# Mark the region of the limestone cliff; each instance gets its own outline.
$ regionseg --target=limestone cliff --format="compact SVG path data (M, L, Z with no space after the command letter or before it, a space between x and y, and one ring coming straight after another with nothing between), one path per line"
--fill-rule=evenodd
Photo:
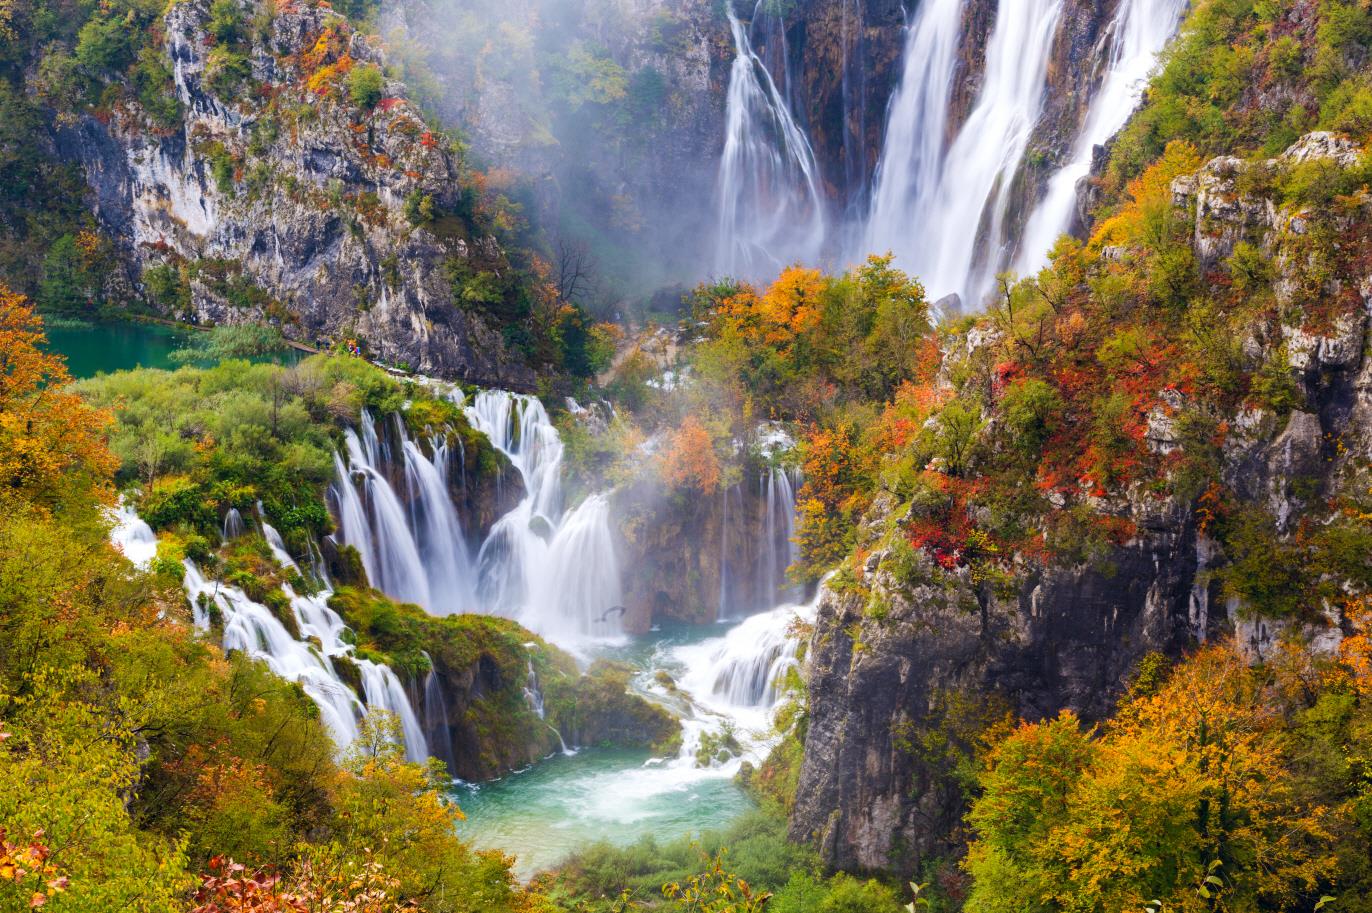
M867 555L858 574L837 578L821 601L809 654L809 725L791 829L793 837L815 841L829 866L916 874L926 862L958 853L965 784L957 765L981 729L1010 713L1036 720L1068 707L1089 721L1104 718L1145 653L1173 654L1208 639L1231 636L1254 661L1271 655L1285 632L1327 651L1339 642L1342 622L1337 598L1324 601L1323 617L1269 618L1219 582L1225 568L1242 556L1226 553L1207 528L1213 519L1203 503L1134 486L1089 499L1092 512L1127 520L1131 535L1094 559L1048 562L1021 555L1009 587L978 579L966 568L941 567L925 553L902 557L880 547ZM1372 451L1372 359L1367 357L1372 299L1372 255L1365 227L1372 218L1372 202L1364 190L1331 213L1274 198L1269 179L1284 168L1352 166L1359 156L1352 144L1328 134L1313 134L1270 163L1218 158L1170 185L1176 215L1192 234L1192 248L1208 281L1218 281L1213 268L1243 244L1273 267L1271 317L1246 326L1237 359L1274 365L1291 389L1287 410L1249 404L1214 420L1221 433L1216 456L1220 478L1279 538L1293 536L1299 524L1328 524L1325 507L1341 495L1361 496ZM1195 407L1184 390L1167 389L1147 417L1146 446L1164 457L1180 447L1184 414ZM989 344L985 329L975 329L948 345L944 372L965 371ZM900 517L894 500L883 495L870 513L864 541L875 542ZM1336 265L1323 260L1309 244L1313 235L1342 238ZM1344 584L1304 568L1300 586L1326 585L1336 594Z
M135 104L120 105L108 118L87 116L58 131L64 154L81 162L95 195L98 218L145 279L149 268L168 265L179 274L179 289L149 292L168 313L206 323L272 322L291 338L319 345L353 340L378 359L432 374L524 387L533 381L527 358L511 350L491 315L454 296L454 276L484 276L491 287L512 280L512 267L496 240L478 227L451 143L430 130L400 84L385 80L373 97L359 97L348 88L349 71L382 63L382 52L326 6L302 3L242 8L239 38L215 37L208 2L193 0L172 5L164 16L165 48L184 115L173 130L151 128Z

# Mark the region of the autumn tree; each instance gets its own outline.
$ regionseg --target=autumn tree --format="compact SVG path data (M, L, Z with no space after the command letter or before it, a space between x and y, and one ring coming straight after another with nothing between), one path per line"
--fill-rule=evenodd
M662 476L672 489L689 489L702 493L712 493L719 487L721 476L721 469L710 433L698 417L693 414L687 416L665 444L662 456Z
M1330 810L1309 799L1293 781L1279 713L1265 700L1260 678L1230 647L1210 647L1180 665L1154 693L1137 695L1099 735L1082 731L1070 713L1042 723L1024 725L992 750L980 780L983 792L968 816L976 834L965 864L975 883L965 909L979 913L1063 910L1139 911L1155 900L1176 913L1291 909L1305 898L1316 898L1334 861L1330 845Z
M71 380L62 358L43 350L45 340L40 319L24 299L0 285L0 501L18 499L49 509L59 508L71 501L88 497L95 485L102 485L112 474L116 464L106 447L102 436L110 421L108 414L91 408L64 387Z

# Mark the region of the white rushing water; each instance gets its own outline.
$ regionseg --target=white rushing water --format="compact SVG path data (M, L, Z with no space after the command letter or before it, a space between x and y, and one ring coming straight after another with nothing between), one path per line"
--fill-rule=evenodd
M940 136L949 116L951 78L956 62L961 4L940 0L923 8L912 27L897 106L893 106L866 238L868 249L895 251L899 265L920 278L935 299L953 293L974 308L981 303L1005 259L1006 215L1012 187L1042 110L1050 57L1062 8L1062 0L1001 0L988 43L981 89L973 109L950 145L934 154L929 133Z
M135 510L121 499L112 516L114 523L110 535L112 543L134 566L142 570L147 570L155 557L157 548L157 538L151 527L138 516Z
M1089 174L1095 148L1109 141L1123 127L1137 106L1160 53L1178 28L1188 0L1122 0L1107 36L1109 50L1106 74L1089 107L1089 112L1066 165L1054 174L1046 192L1026 224L1016 268L1020 275L1033 274L1047 264L1047 254L1060 235L1071 228L1079 182Z
M481 391L465 410L469 419L511 463L523 479L525 495L518 505L494 524L477 554L478 596L483 611L505 615L563 646L576 650L596 641L614 640L622 636L622 603L620 571L614 545L608 495L594 494L570 511L564 511L561 478L563 444L539 399L500 391Z
M755 51L748 27L739 18L730 0L724 4L735 48L728 87L725 116L725 142L719 165L715 268L719 274L757 281L765 280L793 262L817 265L826 239L827 227L818 165L808 137L796 119L788 99ZM778 26L766 5L770 0L756 0L751 27Z
M340 748L350 744L358 735L358 724L367 707L385 709L400 720L407 756L414 761L426 761L429 749L400 679L387 666L353 655L353 647L341 639L347 626L327 602L332 590L327 587L312 595L297 594L289 584L282 584L300 637L296 638L270 609L247 596L241 589L206 577L196 563L185 559L183 585L191 605L194 624L204 632L220 626L224 651L239 651L264 662L275 674L298 684L319 708L321 718ZM134 565L146 569L156 553L156 535L131 507L120 504L110 539ZM278 563L286 570L299 570L277 531L262 519L259 507L258 527ZM365 695L365 704L337 673L333 660L345 656L360 669ZM236 512L238 527L234 537L247 533L242 516Z
M1042 199L1035 206L1017 245L1011 245L1010 198L1032 135L1042 115L1051 57L1062 16L1062 0L999 0L975 105L953 137L947 136L966 0L927 0L918 7L908 33L902 78L892 100L867 221L853 257L890 250L900 266L920 278L934 300L956 293L964 307L979 308L994 290L995 276L1012 265L1022 274L1038 270L1059 235L1070 228L1077 182L1089 172L1093 149L1118 133L1136 107L1151 69L1178 25L1187 0L1122 0L1106 31L1103 72L1065 166L1054 175Z
M378 435L373 417L364 409L359 432L349 428L345 433L346 457L335 454L335 483L330 489L338 521L340 540L358 550L371 584L399 601L417 604L433 614L443 615L478 610L469 547L449 490L450 463L445 433L430 434L428 454L412 439L398 417L393 427L399 444L399 468L408 499L403 502L387 474L393 456Z

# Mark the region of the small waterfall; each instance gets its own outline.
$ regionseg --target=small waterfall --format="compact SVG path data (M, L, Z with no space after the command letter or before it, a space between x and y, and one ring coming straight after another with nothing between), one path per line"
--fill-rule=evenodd
M788 634L796 619L813 620L815 603L803 606L783 605L748 618L730 630L724 637L676 649L677 658L684 662L688 670L679 683L695 697L720 707L758 711L771 709L778 697L778 689L786 672L797 665L798 642Z
M369 415L364 412L364 433L360 436L350 428L345 433L348 461L346 469L336 455L337 483L332 487L339 506L340 526L344 542L358 549L372 584L397 600L428 606L430 598L427 572L420 558L418 547L408 525L406 512L390 483L380 470L376 435ZM361 481L362 498L358 500L356 481Z
M719 168L717 193L718 219L715 266L719 274L754 280L766 279L794 261L813 265L821 255L826 233L825 207L817 162L806 133L797 122L785 96L755 51L748 31L738 17L730 0L725 5L736 54L731 68L725 113L726 135ZM753 24L762 27L776 23L764 0L758 0L753 13Z
M399 719L402 729L407 758L412 762L421 764L427 761L429 753L422 726L412 708L406 691L396 675L389 667L361 657L354 657L353 661L360 669L365 698L368 706L383 709L393 714Z
M757 592L768 606L795 599L798 594L787 578L787 570L799 555L794 541L795 507L795 493L799 485L799 470L774 465L764 473L760 481L763 493L764 511L763 536L759 549L757 575Z
M780 689L787 672L798 665L799 640L791 635L795 621L814 621L819 593L807 605L782 605L744 620L722 637L672 648L665 658L667 666L683 670L677 684L690 698L682 718L683 744L679 755L666 763L676 769L696 768L699 760L697 753L706 740L728 732L738 744L731 760L710 762L713 773L731 777L745 760L759 761L771 749L771 714L782 695ZM658 694L659 698L673 698L673 694Z
M526 684L523 690L524 697L530 708L537 716L558 739L561 754L568 756L573 756L577 754L577 750L568 747L560 731L546 720L545 700L537 674L531 656L528 660ZM525 645L532 648L533 643Z
M111 542L133 565L141 570L147 570L156 556L157 538L151 527L138 516L135 510L121 499L112 516L115 522L110 534Z
M720 543L720 584L716 620L722 622L730 619L732 610L732 580L730 572L730 560L729 533L731 494L736 491L736 486L721 486L722 512Z
M620 574L611 531L608 496L595 494L564 515L560 477L563 445L544 408L536 398L499 391L481 391L466 411L469 419L510 460L525 482L525 498L493 526L478 554L478 600L484 609L511 617L536 632L566 645L621 634L621 615L609 612L622 601Z
M358 737L358 720L364 712L363 704L337 674L331 659L345 656L357 665L362 674L366 706L391 711L401 720L407 756L420 764L428 758L428 746L398 676L388 667L353 655L353 647L343 641L344 621L328 604L329 590L310 596L298 595L288 584L282 585L301 637L297 640L269 608L250 599L242 590L205 577L197 565L185 559L183 585L192 607L194 624L204 631L212 630L211 605L217 610L224 651L239 651L264 662L276 675L298 684L320 709L321 717L337 744L345 747ZM259 516L262 533L277 560L287 569L299 569L287 552L278 531Z
M527 674L524 695L531 709L535 712L539 719L545 719L545 711L544 698L531 656L527 664Z
M842 96L844 185L849 195L847 206L849 214L859 212L866 204L865 192L867 160L867 70L866 63L867 45L864 34L865 17L861 0L844 0L841 23L842 70L841 87Z
M433 460L426 457L415 442L405 439L403 443L406 477L411 487L413 514L412 523L422 563L428 572L429 610L438 614L449 614L473 609L476 603L472 583L474 574L465 536L448 488L446 443L435 444Z
M232 541L242 536L246 530L240 511L236 508L231 507L226 514L221 529L222 540L226 543Z
M306 642L295 640L270 610L249 598L239 589L206 578L192 561L185 560L184 586L192 606L197 627L208 631L212 624L206 606L210 602L217 606L223 625L223 647L226 652L237 650L266 663L275 674L298 684L319 707L322 719L339 745L347 745L358 736L357 720L362 710L357 698L337 676L327 655Z
M423 720L424 730L431 735L439 735L436 743L430 737L430 749L434 756L446 764L451 775L455 767L455 756L452 748L447 705L432 657L426 651L423 655L429 664L429 670L424 679L423 690Z
M1124 125L1136 109L1159 54L1176 31L1188 0L1122 0L1108 32L1110 47L1105 79L1091 101L1086 121L1075 142L1069 161L1052 177L1045 195L1027 222L1015 270L1021 275L1031 275L1047 264L1047 254L1060 235L1071 229L1079 182L1089 174L1095 148L1109 141Z

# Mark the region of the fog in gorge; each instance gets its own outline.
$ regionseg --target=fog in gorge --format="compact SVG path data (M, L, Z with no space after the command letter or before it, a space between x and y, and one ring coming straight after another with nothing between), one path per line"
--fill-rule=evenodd
M1184 0L924 0L903 6L883 0L672 0L514 0L393 0L380 18L408 81L468 139L490 190L503 195L568 292L603 315L628 314L657 293L656 310L671 309L682 287L725 275L763 283L792 262L837 270L888 250L947 310L981 305L1002 270L1034 271L1057 236L1078 224L1078 183L1089 176L1093 153L1122 127L1185 6Z

